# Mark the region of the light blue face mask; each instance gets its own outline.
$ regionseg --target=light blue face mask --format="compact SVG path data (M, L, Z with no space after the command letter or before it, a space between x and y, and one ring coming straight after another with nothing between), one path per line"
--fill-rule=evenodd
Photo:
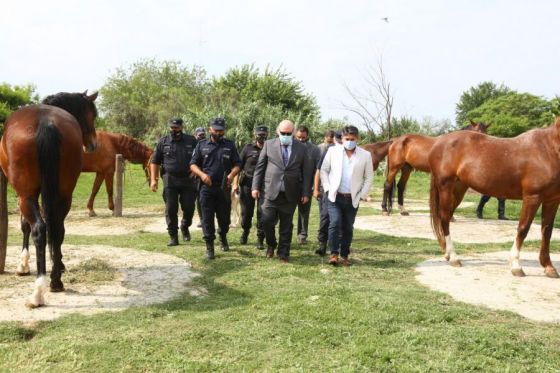
M279 135L280 143L283 145L291 145L292 143L293 137L290 135Z
M356 148L357 144L357 142L355 141L345 141L344 140L343 145L346 150L352 150Z

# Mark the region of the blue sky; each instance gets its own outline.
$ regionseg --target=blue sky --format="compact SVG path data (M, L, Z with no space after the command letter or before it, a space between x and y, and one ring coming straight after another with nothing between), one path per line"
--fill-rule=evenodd
M560 94L560 77L558 73L560 2L539 0L525 1L458 0L388 1L305 1L301 0L191 1L103 0L86 2L69 0L49 1L3 0L0 4L1 23L0 44L0 82L15 84L34 83L41 95L62 91L80 91L99 88L114 70L144 58L177 60L186 65L201 65L212 75L222 75L228 68L248 63L261 67L281 65L317 97L324 119L346 115L340 104L350 102L343 85L358 89L363 86L364 71L375 64L380 54L389 80L394 90L395 114L418 118L453 119L455 107L461 92L487 79L514 89L550 98Z

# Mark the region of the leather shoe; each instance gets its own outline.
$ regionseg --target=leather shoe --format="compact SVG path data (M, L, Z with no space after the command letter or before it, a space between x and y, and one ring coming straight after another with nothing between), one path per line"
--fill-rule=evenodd
M167 245L167 246L171 247L172 246L178 246L179 244L177 235L173 235L175 236L171 236L169 241Z
M342 257L341 264L341 265L346 267L351 266L351 264L347 257Z
M191 240L191 236L188 228L186 228L181 230L183 239L186 243L187 242Z
M333 254L330 256L329 263L329 264L334 266L338 265L338 256L337 254Z
M248 240L248 232L243 232L240 238L240 244L242 245L246 245Z
M226 252L230 250L228 240L227 242L227 238L223 238L220 243L221 249L222 251Z
M266 253L266 257L269 258L273 258L274 256L274 247L270 246L267 249Z
M264 245L263 240L259 239L258 239L256 247L256 249L260 250L264 250Z
M315 254L316 254L323 257L324 256L326 255L326 249L327 243L325 242L321 242L319 243L319 247L316 251L315 249Z
M212 260L215 259L214 250L214 243L212 242L206 242L206 251L205 255L206 259Z

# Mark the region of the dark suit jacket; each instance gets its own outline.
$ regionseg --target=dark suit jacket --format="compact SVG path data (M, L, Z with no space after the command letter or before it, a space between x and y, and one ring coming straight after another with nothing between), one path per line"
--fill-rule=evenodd
M307 147L295 140L292 143L291 153L287 166L283 165L280 142L278 138L274 138L265 142L257 163L253 179L252 190L258 190L263 194L265 199L272 200L276 199L280 191L282 181L284 181L286 199L289 201L298 202L302 196L310 197L311 193L311 186L313 170L314 166L309 156L307 156Z

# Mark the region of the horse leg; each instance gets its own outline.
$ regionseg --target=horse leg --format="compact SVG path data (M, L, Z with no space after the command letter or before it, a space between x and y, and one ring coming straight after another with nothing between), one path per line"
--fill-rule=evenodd
M30 259L29 248L29 241L31 230L29 223L21 215L21 228L23 235L23 241L22 250L20 255L21 261L17 268L16 273L19 276L25 276L30 274L29 259Z
M47 234L47 227L41 216L38 201L30 199L20 198L20 207L22 214L31 227L31 233L36 249L37 273L37 278L35 282L35 287L32 294L26 303L26 307L33 308L39 307L45 304L44 295L46 288L46 282L45 278L46 274L46 256L45 254Z
M400 169L400 165L396 165L388 162L389 168L384 186L384 194L383 201L384 207L382 204L383 212L383 216L388 216L392 209L392 205L394 182L396 175Z
M542 212L541 233L542 231L541 247L539 257L540 264L545 268L544 271L546 276L550 278L559 278L560 276L551 262L549 252L550 240L553 228L555 218L559 204L558 202L549 202L543 203Z
M532 197L524 197L523 200L517 232L516 238L512 246L510 253L510 259L511 271L514 276L523 277L525 274L519 262L520 252L523 242L527 235L533 220L536 212L541 204L541 199L537 196Z
M453 190L454 196L453 209L452 211L451 222L455 222L454 213L462 201L467 190L468 190L468 186L458 181L457 181L454 186L454 192Z
M456 267L460 267L461 263L457 255L452 241L450 235L449 225L453 214L455 195L454 197L455 186L456 182L446 181L440 189L439 202L440 200L440 213L441 225L445 241L445 252L444 256L447 261L449 261L450 265Z
M103 181L103 175L100 173L96 173L96 177L93 185L91 194L89 199L88 200L87 207L89 211L89 217L93 217L97 216L94 210L94 201L97 194Z
M111 174L106 174L104 177L105 181L106 189L108 197L108 208L112 211L114 210L113 189L113 181L114 173L109 173Z
M401 170L401 176L397 185L398 193L398 205L400 212L401 216L408 216L409 212L404 208L404 193L406 186L408 180L412 171L412 167L406 163Z

